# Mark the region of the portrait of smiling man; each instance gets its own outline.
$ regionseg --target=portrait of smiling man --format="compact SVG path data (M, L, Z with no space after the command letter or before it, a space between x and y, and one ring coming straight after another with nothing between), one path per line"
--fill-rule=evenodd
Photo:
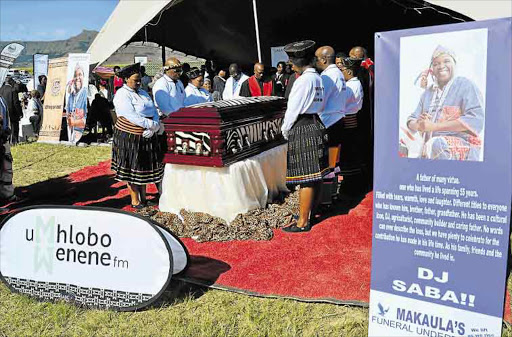
M485 32L461 31L441 34L425 35L405 38L401 47L401 54L405 58L401 60L400 89L400 127L399 154L403 157L440 160L483 161L485 118L485 95L486 85L485 68L487 56ZM478 50L470 50L468 46L473 46L480 41ZM429 65L422 67L421 63Z
M66 105L66 118L68 130L68 140L71 142L78 142L82 135L86 124L87 104L87 86L83 84L89 82L85 75L84 66L79 63L76 63L73 73L72 79L68 82L67 89L68 98Z

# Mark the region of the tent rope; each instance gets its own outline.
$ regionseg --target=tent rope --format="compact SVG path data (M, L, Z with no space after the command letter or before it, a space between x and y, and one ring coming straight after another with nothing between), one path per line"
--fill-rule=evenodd
M441 11L434 7L430 6L428 6L426 2L420 2L413 0L410 1L413 2L419 5L421 5L421 7L411 7L407 6L400 2L396 0L389 0L392 2L396 4L405 9L404 13L408 10L413 10L417 12L417 13L421 15L424 14L420 11L422 10L429 9L433 10L438 13L441 14L448 16L453 19L463 22L466 22L466 20L454 16L446 12Z
M181 0L172 0L165 8L161 10L158 18L156 23L154 23L148 22L147 25L156 26L158 25L164 12L166 11L173 6L178 2Z

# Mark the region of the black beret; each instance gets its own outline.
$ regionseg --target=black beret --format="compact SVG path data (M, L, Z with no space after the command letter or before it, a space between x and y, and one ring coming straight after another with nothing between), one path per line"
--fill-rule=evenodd
M202 76L202 74L201 70L196 67L193 68L192 67L188 73L187 71L187 75L189 79L193 79L198 77L201 76Z
M311 55L314 54L314 50L315 42L311 40L303 40L305 41L300 41L291 43L286 45L284 48L284 50L290 58L303 58Z
M347 57L345 57L341 59L343 66L347 67L348 68L354 69L360 66L362 59Z
M121 69L117 72L117 75L122 78L128 78L134 74L139 73L140 73L140 63L136 63L127 66Z

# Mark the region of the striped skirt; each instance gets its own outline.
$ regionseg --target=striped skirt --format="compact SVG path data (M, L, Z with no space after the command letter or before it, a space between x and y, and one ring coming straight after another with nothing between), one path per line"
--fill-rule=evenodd
M145 129L133 124L123 117L119 117L116 122L113 136L111 169L116 172L115 179L119 181L123 181L134 184L141 185L160 182L162 180L164 172L164 164L162 163L164 152L162 148L161 136L154 135L150 138L145 138L141 135Z
M290 186L320 182L325 175L329 173L328 166L328 155L327 138L326 129L317 114L301 114L291 129L288 136L287 171L286 184Z

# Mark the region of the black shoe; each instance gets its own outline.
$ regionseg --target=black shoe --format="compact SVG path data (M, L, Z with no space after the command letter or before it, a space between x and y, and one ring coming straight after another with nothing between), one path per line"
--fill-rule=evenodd
M145 207L145 205L141 202L140 204L136 205L131 204L131 207L138 210L139 209L141 209Z
M155 198L155 199L148 200L144 203L148 206L158 206L159 204L159 199Z
M297 224L294 224L287 227L282 228L283 231L291 233L295 233L306 232L310 231L312 226L311 225L310 221L308 221L308 224L304 227L298 227Z

